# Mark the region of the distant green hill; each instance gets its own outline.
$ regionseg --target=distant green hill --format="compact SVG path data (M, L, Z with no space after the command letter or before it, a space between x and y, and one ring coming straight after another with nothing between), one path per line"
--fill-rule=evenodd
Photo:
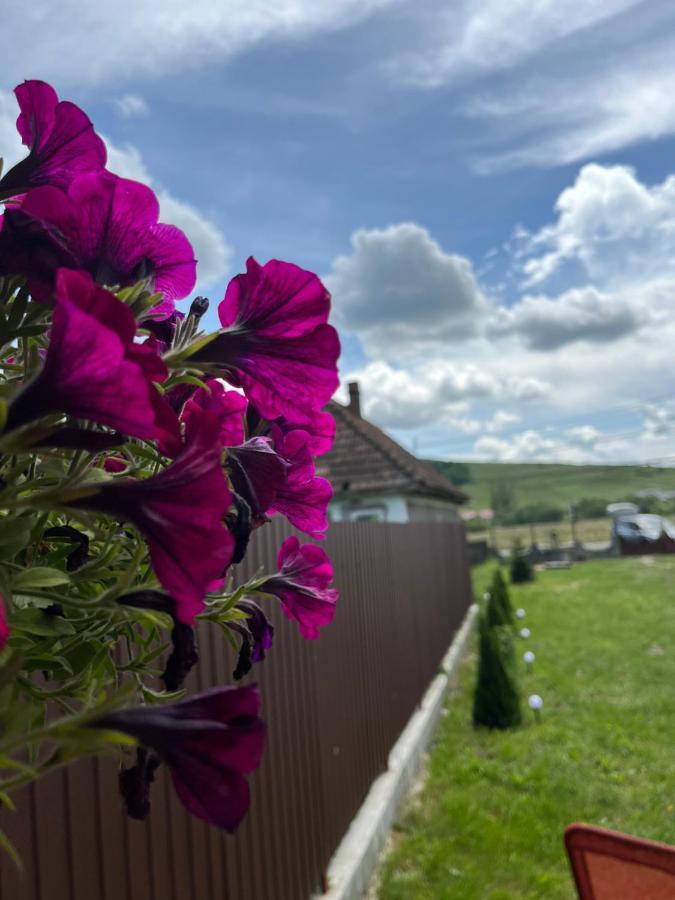
M457 485L470 496L469 509L489 508L491 486L504 481L512 485L516 507L521 507L539 504L564 507L588 497L605 499L609 502L622 499L645 489L675 490L675 468L660 468L647 466L593 465L578 465L523 463L452 463L430 460L438 469L452 479L453 474L462 476L468 470L469 480Z

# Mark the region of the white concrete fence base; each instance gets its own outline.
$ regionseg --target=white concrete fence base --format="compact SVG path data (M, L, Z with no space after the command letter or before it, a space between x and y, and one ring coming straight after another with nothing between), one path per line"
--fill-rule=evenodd
M395 821L398 810L409 791L419 770L424 754L440 717L447 689L453 682L468 645L479 608L474 604L468 610L464 620L441 664L442 672L431 683L419 707L410 719L390 753L387 770L373 782L367 796L330 862L327 871L329 891L321 896L322 900L362 900L377 866L379 859Z

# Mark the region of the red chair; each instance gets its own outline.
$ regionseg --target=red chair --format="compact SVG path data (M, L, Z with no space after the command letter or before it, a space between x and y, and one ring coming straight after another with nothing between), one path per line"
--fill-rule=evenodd
M566 847L580 900L675 900L675 847L588 825L576 823L566 829L564 837Z

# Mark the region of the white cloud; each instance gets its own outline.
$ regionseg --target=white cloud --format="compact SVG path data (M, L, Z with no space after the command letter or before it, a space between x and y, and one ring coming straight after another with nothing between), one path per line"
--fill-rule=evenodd
M443 359L434 358L408 368L396 368L384 360L373 361L347 375L344 381L359 381L364 414L384 428L413 429L431 425L442 425L453 431L470 434L479 432L483 426L472 412L472 402L482 400L531 401L543 398L549 393L551 387L539 378L496 372L466 362L455 364ZM517 416L501 412L494 420L503 427L509 422L517 420Z
M596 428L590 425L582 425L570 428L567 433L572 440L584 445L594 445L603 434Z
M675 133L675 43L667 30L656 40L619 41L615 48L601 37L603 52L568 57L557 64L549 62L535 73L527 72L504 85L471 97L464 108L468 116L484 120L504 133L506 149L481 156L474 160L475 171L485 174L530 165L549 167L588 159L643 141L652 141Z
M660 405L649 403L645 405L643 421L643 437L650 439L663 439L671 437L675 434L675 403L671 402L667 402Z
M605 343L636 331L649 320L648 311L638 303L632 303L627 299L609 295L589 286L579 289L571 289L555 297L543 296L525 296L512 306L499 308L488 324L488 332L494 336L516 335L528 346L535 350L548 351L579 340L597 343Z
M26 75L26 48L30 48L30 69L46 79L56 79L61 84L81 83L83 77L94 83L140 75L156 78L165 72L198 67L217 60L225 60L263 41L285 41L343 28L364 19L373 12L388 5L392 0L231 0L222 3L209 0L119 0L114 4L74 0L27 5L21 0L8 0L3 6L3 33L13 37L3 43L3 78L21 79Z
M440 7L436 4L425 20L428 24L424 34L423 48L402 54L389 64L389 69L399 78L423 87L434 88L460 76L484 74L491 71L507 69L540 52L551 45L599 23L636 4L637 0L508 0L465 0Z
M579 441L547 436L534 429L528 429L507 439L486 435L481 436L474 444L474 450L479 457L505 462L516 462L537 461L579 463L588 462L596 457L591 450L579 445Z
M193 245L198 262L198 279L201 286L215 285L223 280L228 273L232 251L219 227L190 204L175 197L170 192L155 184L145 165L138 149L132 146L118 147L106 139L108 151L108 168L120 176L144 182L155 188L159 202L162 220L175 225L183 230Z
M573 185L562 191L555 203L556 221L542 229L530 238L530 256L522 267L528 284L542 283L565 263L578 263L590 278L615 281L637 272L644 277L646 257L651 261L650 272L675 271L675 176L667 176L662 183L651 186L642 183L632 168L620 165L608 166L589 164L582 167Z
M139 95L130 93L117 98L114 102L115 107L120 115L124 118L130 118L143 117L147 115L149 111L146 101Z
M500 434L504 429L521 421L521 416L502 410L498 410L485 424L485 430L492 434Z
M352 235L352 254L334 259L331 273L325 279L333 295L336 318L342 327L359 335L369 352L417 354L425 346L459 341L476 332L479 319L487 307L469 261L463 257L444 252L426 229L415 223L401 223L383 229L359 230Z

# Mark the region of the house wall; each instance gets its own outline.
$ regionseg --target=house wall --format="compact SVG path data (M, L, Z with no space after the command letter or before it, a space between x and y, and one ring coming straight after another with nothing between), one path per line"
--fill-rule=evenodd
M433 498L413 497L407 497L408 517L408 521L413 522L455 522L459 521L458 506L448 501L438 500Z
M330 504L329 513L330 520L335 522L344 521L367 520L400 523L405 523L409 521L409 516L406 499L403 495L392 494L388 495L375 493L334 499Z
M403 495L366 494L334 499L330 506L329 515L332 522L366 520L398 523L415 522L459 522L458 507L451 502L421 497L410 497Z

